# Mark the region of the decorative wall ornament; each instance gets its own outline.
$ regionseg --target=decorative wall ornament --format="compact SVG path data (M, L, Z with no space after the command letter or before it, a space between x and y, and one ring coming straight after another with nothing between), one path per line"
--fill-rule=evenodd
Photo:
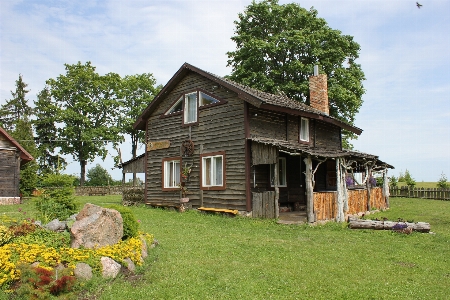
M194 153L194 144L192 140L186 140L182 142L181 148L181 152L182 156L186 157L187 156L192 156Z

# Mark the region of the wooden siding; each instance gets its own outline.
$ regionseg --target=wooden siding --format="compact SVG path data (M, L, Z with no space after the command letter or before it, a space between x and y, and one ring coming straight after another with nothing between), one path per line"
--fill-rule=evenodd
M287 134L287 121L288 119L285 114L266 110L259 109L253 106L249 105L249 115L250 133L251 137L262 137L269 138L273 139L286 140Z
M340 128L337 126L317 120L315 120L314 130L315 130L314 134L315 139L314 143L313 143L315 147L321 148L334 149L341 149Z
M180 81L155 110L148 120L148 139L153 141L164 140L170 140L171 146L167 149L151 151L147 152L147 201L152 203L171 204L178 203L180 198L180 191L162 191L162 158L180 156L180 146L184 140L188 140L190 135L195 147L193 157L183 157L181 163L183 167L185 163L193 165L189 180L186 185L190 202L194 207L207 207L237 209L242 211L246 209L245 184L245 149L244 114L244 103L236 94L222 87L218 88L218 84L195 73L190 73ZM204 108L198 110L198 124L191 126L183 126L182 114L160 118L161 114L168 110L173 103L183 94L200 88L212 95L227 101L227 103ZM200 154L214 153L212 152L225 151L226 159L225 163L226 181L226 189L221 191L207 190L200 191Z
M337 214L336 197L336 192L314 192L314 211L317 221L324 220L330 220L335 219ZM348 190L348 210L345 214L354 214L367 211L367 190L361 189L363 190ZM386 205L381 188L373 188L371 191L371 198L370 196L371 207L375 209L385 209Z
M19 197L19 158L15 150L0 149L0 197Z

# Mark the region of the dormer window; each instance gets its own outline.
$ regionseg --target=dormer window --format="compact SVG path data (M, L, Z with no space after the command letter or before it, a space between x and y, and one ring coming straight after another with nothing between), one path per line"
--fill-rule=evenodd
M184 96L181 96L178 101L173 105L172 106L165 114L166 115L167 115L183 111L183 100Z
M307 118L301 117L300 127L299 132L299 140L302 142L309 142L309 119Z
M193 92L185 95L184 110L184 124L195 123L197 122L197 106L198 108L197 101L197 92Z
M200 91L199 93L200 99L200 106L211 105L209 104L219 103L219 100L216 99Z
M178 115L176 116L182 115L183 125L190 126L198 123L199 113L199 109L206 109L218 105L227 103L227 101L222 99L218 99L212 96L201 90L195 90L181 95L176 102L174 102L166 112L160 116L161 118L173 116Z

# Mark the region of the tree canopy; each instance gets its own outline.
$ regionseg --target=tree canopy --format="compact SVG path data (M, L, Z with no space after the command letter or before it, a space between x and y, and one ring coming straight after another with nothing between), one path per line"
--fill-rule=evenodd
M37 114L45 118L42 122L48 124L54 122L56 129L56 139L53 146L60 148L60 153L72 155L74 159L80 163L80 185L84 185L86 164L99 156L104 159L107 154L106 144L111 143L116 144L122 140L117 123L117 112L120 105L117 94L120 84L120 76L112 72L105 75L99 75L89 61L84 64L79 62L73 65L65 64L66 74L46 81L48 95L41 97Z
M88 180L86 183L87 186L105 186L112 185L114 181L108 171L98 164L96 164L96 166L88 170L87 175Z
M355 116L363 103L362 98L364 91L362 82L365 78L360 65L354 62L359 56L360 45L354 41L352 36L342 34L341 31L330 28L324 19L317 17L318 12L313 8L306 10L295 3L280 5L277 0L266 0L259 2L253 1L244 11L238 15L238 20L234 22L236 26L235 35L231 38L236 44L236 50L228 52L228 66L232 66L232 72L229 78L237 82L274 94L282 92L292 99L309 104L309 86L308 81L313 72L314 65L320 65L322 72L328 75L328 90L330 110L330 115L353 125ZM346 136L353 136L350 132L345 132Z

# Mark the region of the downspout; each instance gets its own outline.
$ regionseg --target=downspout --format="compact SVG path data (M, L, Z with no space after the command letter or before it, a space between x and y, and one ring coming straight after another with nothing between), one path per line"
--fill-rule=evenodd
M251 172L251 161L250 154L251 156L250 145L250 141L247 139L250 137L249 118L249 112L248 103L244 101L244 127L245 135L244 139L245 163L245 187L246 207L246 211L248 212L252 211L252 205L250 180Z

